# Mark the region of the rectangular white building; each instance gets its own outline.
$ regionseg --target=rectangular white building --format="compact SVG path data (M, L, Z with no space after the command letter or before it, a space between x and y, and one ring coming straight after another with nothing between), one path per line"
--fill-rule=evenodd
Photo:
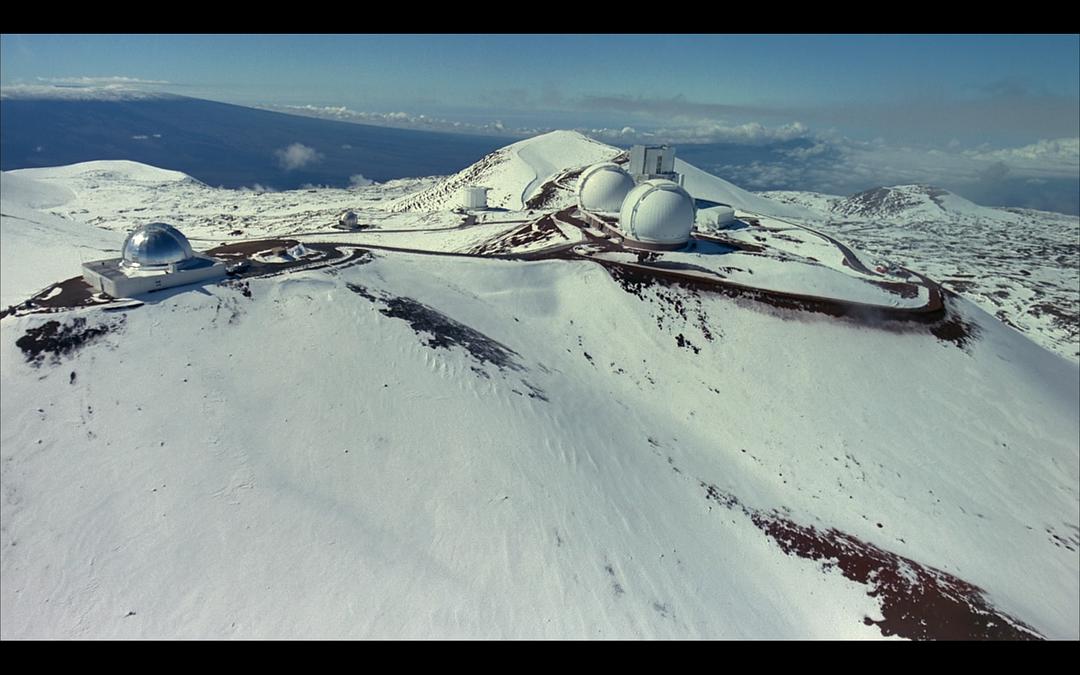
M226 273L226 263L209 256L195 254L192 258L183 262L182 267L175 264L162 268L152 269L127 267L121 264L123 258L119 258L83 263L83 278L93 288L114 298L125 298L167 288L208 281L224 277Z
M634 178L636 182L653 179L666 179L678 182L677 175L674 170L674 161L675 155L674 148L668 145L656 146L636 145L631 148L628 171Z

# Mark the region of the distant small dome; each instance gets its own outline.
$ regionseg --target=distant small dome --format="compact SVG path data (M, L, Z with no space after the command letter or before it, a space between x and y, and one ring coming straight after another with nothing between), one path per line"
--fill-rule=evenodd
M339 223L346 226L353 227L357 226L358 218L356 213L351 210L345 210L339 218Z
M140 227L128 235L122 249L123 264L128 267L143 268L163 268L171 264L184 262L192 258L194 254L186 236L172 226L164 223L153 223Z
M580 176L577 184L578 204L583 211L618 213L626 195L634 188L633 178L620 166L610 161L591 166L584 170Z
M667 245L685 244L689 240L696 216L693 198L678 184L667 180L656 179L646 181L633 188L622 203L620 211L619 227L628 239L650 244Z

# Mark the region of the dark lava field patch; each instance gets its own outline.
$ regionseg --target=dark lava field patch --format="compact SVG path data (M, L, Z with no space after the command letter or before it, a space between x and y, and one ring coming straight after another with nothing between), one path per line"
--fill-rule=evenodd
M125 317L122 315L113 321L95 325L89 325L84 317L76 317L64 323L54 320L49 321L35 328L27 329L26 333L16 341L16 345L21 349L29 363L38 368L50 356L53 363L59 363L60 356L72 354L87 344L118 328L123 324Z
M463 324L412 298L392 296L372 291L353 283L346 283L349 290L374 303L382 305L379 310L384 316L405 320L417 334L426 337L425 344L433 349L461 347L480 363L491 363L500 369L525 370L514 358L519 355L508 347L470 327Z
M544 216L538 220L530 222L520 227L477 245L467 251L471 255L484 256L511 253L520 247L562 239L567 239L554 222L551 214Z

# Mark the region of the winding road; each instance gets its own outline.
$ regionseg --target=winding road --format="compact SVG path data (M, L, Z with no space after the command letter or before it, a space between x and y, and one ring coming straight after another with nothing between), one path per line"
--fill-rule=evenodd
M305 246L320 253L318 259L269 264L251 262L251 257L262 244L267 248L301 243L292 237L321 236L340 232L319 231L289 234L286 239L248 239L229 242L210 250L210 254L249 259L249 269L235 273L234 278L258 277L356 263L368 251L434 256L533 261L546 260L586 260L602 266L619 281L634 287L656 284L678 284L698 292L716 292L731 297L740 296L780 308L844 317L872 325L880 325L882 321L933 323L944 319L947 313L941 286L925 277L905 269L928 291L928 301L919 307L901 307L873 304L817 295L796 293L762 288L733 281L694 265L666 262L663 267L650 264L645 256L637 262L620 261L602 258L597 254L627 250L609 238L595 234L593 228L577 214L577 207L572 206L553 213L545 213L534 219L478 222L473 218L465 218L458 226L396 230L368 230L372 233L452 231L484 225L511 224L536 225L549 217L561 228L574 228L581 232L583 240L564 242L530 252L485 254L439 251L354 241L304 241ZM5 311L4 315L51 311L102 304L91 299L92 292L80 292L81 276L47 287L23 304ZM865 266L850 248L828 235L795 223L774 219L813 234L835 247L849 267L865 276L882 277ZM693 232L693 239L738 247L739 242ZM865 280L880 286L917 286L898 282ZM509 231L503 230L493 238L505 236ZM765 251L766 247L755 245L751 249ZM351 233L362 237L363 231Z

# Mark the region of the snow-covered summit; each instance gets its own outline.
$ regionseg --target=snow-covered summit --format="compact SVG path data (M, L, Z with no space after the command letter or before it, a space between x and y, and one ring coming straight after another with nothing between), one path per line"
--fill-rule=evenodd
M58 181L121 181L127 183L156 184L164 184L182 182L199 182L183 172L160 168L139 162L124 160L96 160L64 166L20 169L4 173L12 176L28 178L43 182Z
M77 274L80 264L89 259L107 257L117 251L123 240L123 234L104 231L77 220L71 220L49 213L47 209L58 209L77 200L76 191L64 181L37 180L22 172L0 172L0 306L4 307L26 299L31 294L53 282Z
M489 187L489 205L514 211L537 206L563 206L574 202L572 195L579 172L587 166L617 158L626 151L592 139L576 131L558 130L519 141L494 152L469 167L449 177L427 190L404 198L393 204L396 211L430 210L452 207L458 190L469 185ZM728 181L705 172L676 157L675 170L683 176L684 186L695 199L726 204L748 212L784 217L805 218L812 215L808 209L771 200L745 190Z
M489 187L488 202L490 206L514 211L526 208L526 204L546 181L562 171L609 160L621 153L621 149L590 139L578 132L560 130L522 140L495 151L477 162L426 190L399 200L393 206L393 210L406 211L436 210L454 207L458 190L468 186Z
M991 221L1008 220L1008 215L997 209L981 206L947 190L929 185L915 184L872 188L833 203L830 210L834 214L841 216L850 216L862 219L875 218L887 218L894 221L939 220L945 217L956 217L968 219L982 218Z
M6 172L0 172L0 197L7 205L15 205L32 209L44 209L61 206L71 201L76 196L74 191L66 185L33 178L24 173Z

